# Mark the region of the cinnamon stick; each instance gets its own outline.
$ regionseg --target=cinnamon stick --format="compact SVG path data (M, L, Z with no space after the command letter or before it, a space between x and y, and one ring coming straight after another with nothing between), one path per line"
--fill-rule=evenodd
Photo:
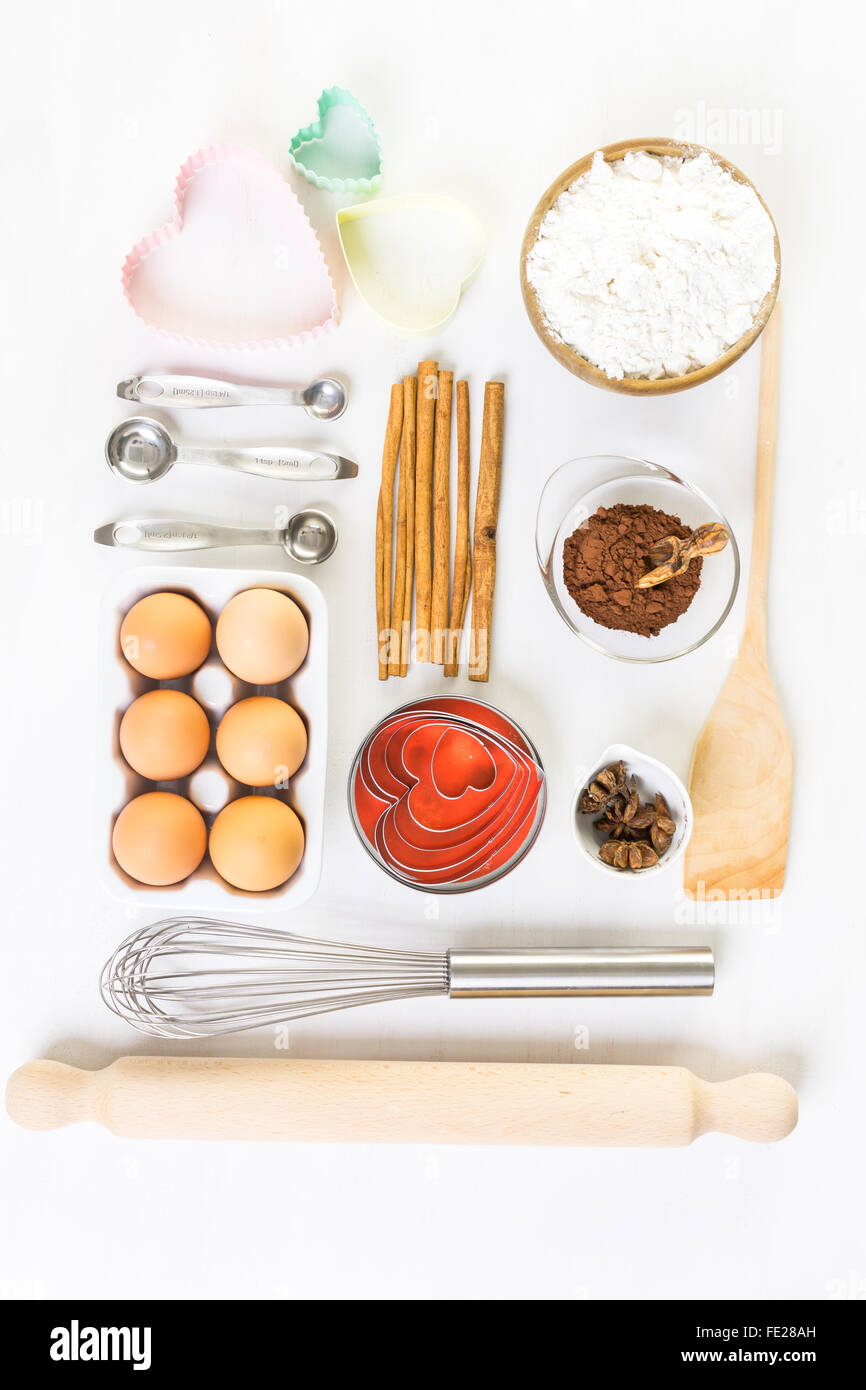
M388 664L384 658L381 634L384 628L384 537L382 497L380 488L377 505L375 552L376 633L376 641L378 661L378 679L385 680L388 676Z
M430 661L430 640L432 597L431 516L436 395L438 383L436 361L426 360L419 364L417 382L417 420L415 514L416 626L416 656L419 662Z
M438 390L436 403L433 475L433 550L431 616L431 660L438 665L444 662L448 618L450 547L450 471L451 421L453 390L453 371L440 370L438 374Z
M377 518L376 549L377 579L377 609L379 665L379 679L386 679L389 672L392 644L391 621L391 591L394 514L394 482L401 439L403 406L403 388L399 382L391 386L389 412L382 458L382 471ZM381 603L378 601L381 572Z
M455 531L454 568L444 671L445 677L457 677L459 668L460 642L466 614L471 586L471 554L469 521L470 507L470 406L468 384L465 380L459 380L456 389L457 443L457 507Z
M401 479L405 476L406 550L401 632L400 677L406 677L408 671L414 580L415 525L416 419L417 384L415 376L408 376L403 379L404 404L403 409L403 430L400 465Z
M403 443L406 427L405 404L405 393L403 393L402 414L402 427L397 492L393 597L390 604L390 622L391 634L388 659L388 675L399 677L401 668L403 611L405 587L406 539L406 473L403 455Z
M474 524L474 547L473 564L474 576L471 643L469 675L470 680L486 682L489 678L491 626L496 568L496 544L501 478L504 420L504 386L502 382L490 381L485 386L481 451Z

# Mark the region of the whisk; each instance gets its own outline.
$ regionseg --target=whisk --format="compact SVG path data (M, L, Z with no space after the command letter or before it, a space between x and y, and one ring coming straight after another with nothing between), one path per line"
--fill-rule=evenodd
M398 950L317 939L254 926L209 919L180 917L163 920L130 934L107 962L100 977L100 994L109 1008L140 1031L168 1038L206 1037L282 1023L304 1017L362 1005L444 994L450 998L693 995L712 994L714 979L713 954L709 948L615 949L454 949L441 953Z

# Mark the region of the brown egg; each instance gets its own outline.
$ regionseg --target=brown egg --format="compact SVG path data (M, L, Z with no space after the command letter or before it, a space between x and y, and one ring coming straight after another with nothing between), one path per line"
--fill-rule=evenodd
M210 649L212 637L211 624L204 610L190 598L178 593L163 592L149 595L138 601L123 619L120 632L121 649L127 661L140 673L155 680L169 680L192 673L203 663Z
M119 864L135 881L152 886L164 886L181 882L197 868L205 854L207 839L205 823L199 811L184 797L171 793L157 791L141 795L127 804L117 817L112 834L112 848Z
M251 787L284 786L301 765L306 754L307 736L305 725L295 709L285 701L271 697L251 697L237 703L226 712L217 729L216 746L219 759L230 776Z
M272 589L254 588L235 595L220 613L216 629L216 642L220 656L227 667L242 680L255 685L267 685L279 682L293 674L305 658L309 643L309 634L306 619L297 604L287 595Z
M277 887L290 878L300 863L304 849L304 832L301 822L293 810L278 798L260 795L244 797L230 803L217 816L211 828L209 846L212 861L219 874L234 887L250 892L265 891Z
M134 701L124 714L119 728L119 742L124 757L131 767L141 775L155 781L165 781L187 776L198 767L206 755L210 740L210 727L206 714L199 704L188 695L176 690L160 689L147 692Z

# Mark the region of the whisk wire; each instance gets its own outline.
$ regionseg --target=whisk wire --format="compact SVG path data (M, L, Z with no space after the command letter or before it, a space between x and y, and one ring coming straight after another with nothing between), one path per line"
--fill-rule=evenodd
M361 1005L449 993L448 957L442 953L407 951L322 940L265 928L183 917L160 922L128 936L103 968L99 990L107 1006L138 1029L161 1037L205 1037L274 1024Z

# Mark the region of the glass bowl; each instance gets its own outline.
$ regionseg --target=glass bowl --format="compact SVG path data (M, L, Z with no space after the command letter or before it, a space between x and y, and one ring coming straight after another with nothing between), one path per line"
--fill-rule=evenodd
M549 477L540 497L536 529L536 554L544 585L556 610L571 630L592 648L619 661L643 664L671 660L697 649L722 626L736 598L740 575L740 560L736 540L728 520L701 490L661 466L644 460L615 456L593 456L571 460L560 467ZM584 614L566 589L563 577L563 546L568 537L600 507L610 507L618 503L637 505L646 504L675 515L692 529L708 521L724 524L731 538L725 550L705 558L700 586L689 608L656 636L650 637L603 627Z

